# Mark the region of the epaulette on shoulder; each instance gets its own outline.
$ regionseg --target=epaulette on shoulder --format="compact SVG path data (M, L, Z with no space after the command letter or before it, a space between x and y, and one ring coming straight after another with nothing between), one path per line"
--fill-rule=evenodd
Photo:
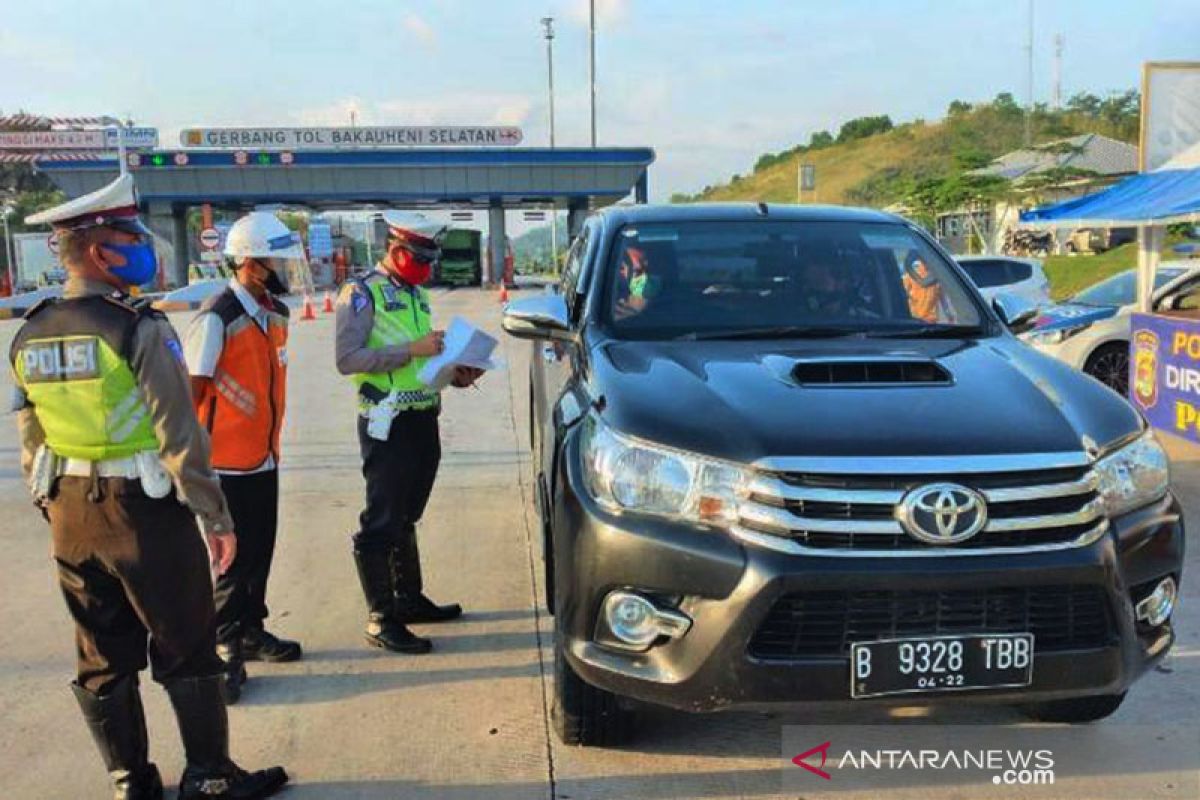
M166 315L153 307L153 301L145 297L135 297L119 292L106 295L104 299L124 310L140 317L151 317L162 318Z
M56 304L60 298L52 297L44 297L27 310L21 317L25 320L29 320L39 313Z
M102 297L105 301L127 312L135 314L139 313L141 309L138 304L140 300L118 292L113 292Z

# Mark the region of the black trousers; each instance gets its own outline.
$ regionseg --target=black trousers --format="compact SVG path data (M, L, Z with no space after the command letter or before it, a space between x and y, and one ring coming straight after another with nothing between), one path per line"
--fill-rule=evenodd
M388 440L380 442L367 435L367 420L359 417L358 430L366 489L366 505L360 516L360 529L354 538L355 547L362 551L377 549L392 549L397 591L418 595L423 589L415 526L422 517L434 484L441 454L437 409L400 412L393 421Z
M95 481L80 477L61 477L57 482L47 509L52 531L52 552L67 607L76 624L77 683L94 694L103 695L114 681L147 667L147 651L154 679L161 683L175 679L219 674L223 665L215 653L215 618L209 557L193 514L172 495L161 499L147 498L137 480L106 478Z
M277 531L279 483L277 469L249 475L221 475L220 480L233 520L238 542L237 555L229 571L216 579L215 595L218 643L233 641L247 631L261 629L268 614L265 599L268 579L275 549Z

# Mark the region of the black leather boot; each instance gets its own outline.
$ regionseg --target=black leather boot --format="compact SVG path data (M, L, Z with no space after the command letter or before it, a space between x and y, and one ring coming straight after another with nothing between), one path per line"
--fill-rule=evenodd
M242 656L245 661L262 661L276 663L290 662L298 660L302 657L302 648L299 642L293 640L281 639L262 628L248 628L242 635L240 640Z
M148 762L148 744L146 727L136 674L129 674L111 684L107 693L99 696L77 684L72 683L72 689L113 782L115 800L163 800L163 789L160 775L155 765Z
M241 697L243 687L247 680L247 674L242 653L240 637L236 635L231 641L218 643L216 649L217 654L224 663L224 671L221 677L221 685L222 695L226 705L235 705Z
M243 770L229 758L228 718L222 695L220 676L174 679L165 685L177 718L187 762L179 786L179 800L248 800L271 797L287 783L288 776L282 767L277 766L254 772Z
M437 605L423 593L423 579L415 528L409 528L401 537L397 546L393 551L391 564L395 600L394 609L395 619L402 624L433 623L449 621L461 617L463 610L460 604Z
M430 640L415 635L395 619L391 567L390 548L363 548L355 546L354 555L360 580L368 608L368 620L365 633L368 644L395 652L414 654L428 653L432 648Z

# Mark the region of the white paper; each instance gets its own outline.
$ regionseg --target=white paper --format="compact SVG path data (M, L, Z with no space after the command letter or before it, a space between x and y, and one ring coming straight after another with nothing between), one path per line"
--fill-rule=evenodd
M451 321L445 335L443 353L437 356L430 357L420 371L418 377L431 390L441 390L452 382L455 366L465 366L488 370L496 369L499 365L491 356L498 343L495 338L473 326L461 317L456 316Z

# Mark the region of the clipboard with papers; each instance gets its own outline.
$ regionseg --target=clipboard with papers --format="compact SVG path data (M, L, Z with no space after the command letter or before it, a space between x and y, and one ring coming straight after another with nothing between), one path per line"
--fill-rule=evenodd
M453 380L455 368L461 366L490 370L498 369L502 364L491 356L498 343L497 339L472 325L457 315L451 321L444 338L444 349L441 354L429 358L419 372L418 377L429 389L437 391L443 389Z

